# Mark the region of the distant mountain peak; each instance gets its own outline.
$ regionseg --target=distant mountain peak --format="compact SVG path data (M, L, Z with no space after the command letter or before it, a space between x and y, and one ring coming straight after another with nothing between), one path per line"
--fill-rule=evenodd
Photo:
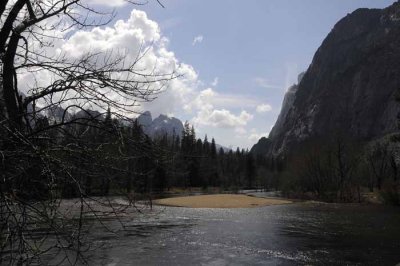
M146 111L137 118L138 123L143 127L143 132L151 137L161 136L165 134L171 136L176 135L181 137L183 129L183 124L179 119L162 114L161 114L156 118L152 121L152 116L150 112Z

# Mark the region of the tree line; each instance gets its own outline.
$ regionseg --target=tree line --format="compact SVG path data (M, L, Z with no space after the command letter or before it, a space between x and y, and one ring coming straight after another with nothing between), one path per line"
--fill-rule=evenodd
M214 138L210 141L206 135L204 139L197 138L194 127L186 121L183 132L170 134L165 133L152 138L145 134L141 125L135 119L128 124L112 117L110 108L103 119L89 119L83 123L65 126L63 132L55 131L45 131L40 137L56 144L83 152L63 153L59 160L70 168L68 173L73 172L74 180L62 171L57 175L58 181L56 188L42 188L43 184L39 182L36 194L28 197L45 197L46 193L50 193L50 189L56 189L59 196L63 198L79 197L83 192L83 196L100 196L119 195L127 193L141 196L164 192L176 188L190 189L197 188L206 189L212 187L222 190L237 190L243 188L252 188L260 185L257 179L257 165L265 162L258 160L247 150L237 148L236 151L223 149L222 147L218 149ZM48 120L45 116L36 126L37 131L43 126L48 126ZM34 182L34 177L30 177L29 181Z
M373 141L365 142L349 138L339 134L327 139L314 139L299 145L295 151L288 156L279 158L282 167L278 174L278 189L283 191L287 196L313 198L336 202L362 202L368 197L379 197L386 203L400 205L400 190L399 179L400 151L398 134L394 133Z

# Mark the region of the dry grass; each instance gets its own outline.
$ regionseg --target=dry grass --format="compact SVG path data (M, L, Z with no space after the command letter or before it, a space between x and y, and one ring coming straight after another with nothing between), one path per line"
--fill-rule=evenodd
M244 195L230 194L217 194L215 195L205 195L195 196L179 197L156 200L155 203L159 205L180 207L199 208L249 208L265 206L273 205L288 204L293 202L287 200L267 198L261 198Z

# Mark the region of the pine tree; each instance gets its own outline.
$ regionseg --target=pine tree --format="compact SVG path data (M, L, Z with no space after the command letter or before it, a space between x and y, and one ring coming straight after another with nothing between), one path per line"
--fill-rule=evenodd
M252 188L254 184L255 174L256 170L255 169L255 164L254 159L252 154L248 153L246 155L246 172L247 184L248 188Z
M196 143L196 154L200 156L203 154L203 144L201 139L199 138Z
M188 121L187 120L184 124L184 129L182 133L181 146L182 152L185 154L189 152L190 152L190 136L191 132L190 125Z
M207 134L206 133L205 138L203 142L203 148L204 154L208 155L210 151L210 144L208 140Z
M217 155L216 144L214 138L212 138L211 146L210 150L211 158L215 159Z
M193 124L190 131L190 143L192 147L194 147L196 143L196 135L195 130Z

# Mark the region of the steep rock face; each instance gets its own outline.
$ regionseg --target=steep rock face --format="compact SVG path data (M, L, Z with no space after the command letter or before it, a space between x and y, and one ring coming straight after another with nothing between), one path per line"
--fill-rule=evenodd
M254 145L250 151L252 154L257 155L264 155L269 149L271 144L271 140L268 138L262 137L258 142L258 143Z
M361 140L369 140L379 137L397 130L397 115L400 110L396 98L400 85L400 1L385 9L358 9L338 22L317 51L309 68L303 78L294 91L294 96L287 96L280 116L270 136L271 144L266 153L279 154L289 152L304 141L317 138L328 138L339 132L349 137ZM290 107L285 106L290 104L290 98L294 98L293 102Z
M272 137L277 136L278 132L281 132L287 115L289 111L292 107L295 100L296 93L298 89L298 84L295 84L290 87L287 91L284 97L281 110L277 120L269 135L269 138L274 138ZM305 74L303 71L298 77L298 83L300 83Z

